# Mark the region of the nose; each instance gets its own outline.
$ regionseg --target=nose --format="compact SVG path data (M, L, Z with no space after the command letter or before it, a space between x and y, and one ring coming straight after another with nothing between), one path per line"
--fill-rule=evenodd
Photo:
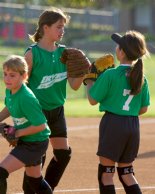
M61 34L63 35L65 31L63 27L61 30Z

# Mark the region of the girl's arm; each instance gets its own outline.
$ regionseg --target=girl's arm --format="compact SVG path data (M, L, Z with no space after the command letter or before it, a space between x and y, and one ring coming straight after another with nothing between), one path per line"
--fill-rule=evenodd
M148 108L149 107L142 107L139 112L139 115L141 115L147 112Z
M30 76L32 70L33 62L32 51L30 50L28 51L27 51L25 55L25 59L28 65L28 75Z
M46 124L42 124L38 126L30 126L26 128L18 130L16 130L15 137L19 137L18 138L22 136L25 136L34 134L42 131L46 128Z
M89 90L90 90L94 83L92 80L87 80L86 82L87 86L86 84L87 90L87 97L89 101L90 104L92 105L96 105L98 102L92 98L91 97L89 94Z
M77 78L70 78L69 76L68 80L70 87L74 90L78 90L82 84L83 82L83 77Z
M10 114L7 108L8 107L4 107L0 113L0 122L1 122L10 116Z

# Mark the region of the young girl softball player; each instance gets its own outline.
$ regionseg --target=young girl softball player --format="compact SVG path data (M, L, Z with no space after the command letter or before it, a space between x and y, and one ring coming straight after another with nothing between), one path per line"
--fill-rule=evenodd
M46 123L46 119L42 111L38 101L32 92L25 84L28 74L28 67L25 59L19 56L14 55L4 62L3 66L4 78L4 82L6 86L6 92L5 103L6 107L1 112L0 117L0 121L7 116L11 115L14 125L15 129L16 127L15 137L19 139L16 146L12 149L8 155L0 162L0 194L7 194L7 179L9 174L25 166L25 171L27 178L27 183L36 194L52 194L52 191L50 187L43 178L41 174L41 158L45 153L47 149L49 140L50 131ZM1 114L4 113L4 116Z
M134 31L129 31L123 36L116 33L112 35L112 39L117 43L116 52L117 59L121 62L119 66L108 70L102 74L100 76L95 83L90 80L87 80L87 84L88 98L91 105L99 104L99 111L106 111L100 122L99 131L99 141L97 155L99 156L98 177L100 194L116 194L113 180L113 176L115 172L115 165L117 162L117 170L119 178L125 190L126 194L141 194L142 192L134 175L133 164L138 152L140 139L139 124L139 120L138 116L145 113L150 103L148 84L146 79L143 74L143 63L142 56L148 53L144 37L141 33Z
M67 129L64 112L64 105L66 97L66 87L67 81L73 90L77 90L81 85L84 77L76 78L72 78L67 76L66 66L60 60L62 53L66 47L57 43L63 38L65 25L69 22L69 16L65 15L61 10L56 8L52 8L52 9L44 11L39 17L38 26L35 33L31 38L35 43L28 48L25 54L25 58L29 66L29 76L28 85L34 93L38 99L41 105L48 122L48 124L51 130L50 141L53 148L53 154L52 158L46 170L45 179L49 184L53 190L57 185L64 171L70 160L71 156L71 149L68 142L67 133ZM25 175L24 180L23 188L25 194L34 194L30 190L26 183L27 178Z

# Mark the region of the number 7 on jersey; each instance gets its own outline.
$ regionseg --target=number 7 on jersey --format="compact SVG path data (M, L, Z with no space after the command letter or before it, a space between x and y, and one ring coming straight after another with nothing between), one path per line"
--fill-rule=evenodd
M129 105L132 100L134 95L130 95L130 92L131 90L124 89L123 94L123 96L129 95L129 96L125 102L125 104L123 106L123 110L129 111L130 106Z

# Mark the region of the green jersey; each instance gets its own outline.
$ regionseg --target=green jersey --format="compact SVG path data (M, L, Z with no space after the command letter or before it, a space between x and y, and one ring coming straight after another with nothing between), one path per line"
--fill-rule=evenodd
M42 124L46 123L46 119L43 113L42 114L42 110L38 100L37 99L32 92L24 83L19 90L14 94L11 94L10 90L6 89L6 91L5 104L9 111L14 123L14 127L18 130L31 126L38 126ZM20 139L27 142L44 141L48 138L50 134L50 130L47 124L46 127L43 131L30 135L20 137Z
M35 44L28 48L32 50L33 60L33 62L31 74L29 78L28 85L35 95L39 101L42 107L42 109L47 110L51 110L61 106L64 104L66 97L66 91L67 75L66 66L60 62L61 55L65 47L60 45L59 44L57 48L55 51L51 52L41 48L36 44Z
M149 93L148 84L146 78L144 79L144 83L141 92L137 95L130 95L131 88L129 82L127 78L127 70L131 67L128 65L123 65L123 64L115 68L110 69L103 73L97 80L90 90L90 96L98 102L100 103L99 108L100 111L107 111L111 112L115 114L121 115L138 116L141 108L149 105L150 103L150 97Z

